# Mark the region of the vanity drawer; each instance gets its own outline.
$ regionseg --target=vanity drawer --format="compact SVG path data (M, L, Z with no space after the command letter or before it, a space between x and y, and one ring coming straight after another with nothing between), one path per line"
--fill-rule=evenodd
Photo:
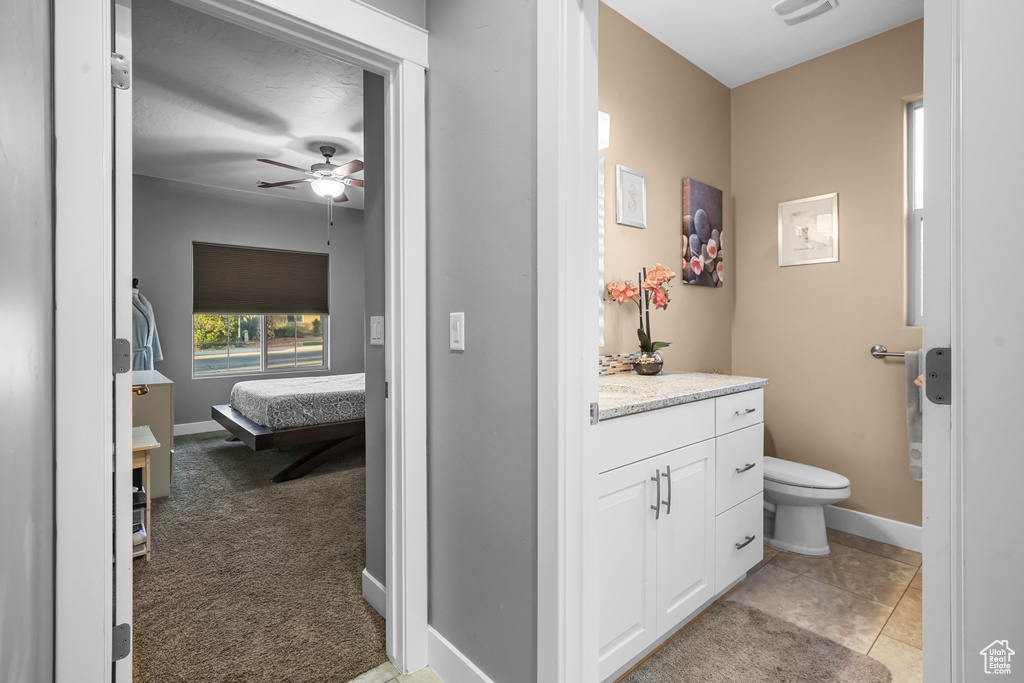
M763 422L763 389L758 389L741 392L716 398L716 434L721 435L759 423Z
M597 426L594 443L597 471L601 473L714 437L715 401L708 399L600 421Z
M763 490L763 474L764 424L757 424L718 437L716 459L716 514L722 513Z
M716 581L715 592L719 593L739 578L763 558L763 495L759 493L716 517Z

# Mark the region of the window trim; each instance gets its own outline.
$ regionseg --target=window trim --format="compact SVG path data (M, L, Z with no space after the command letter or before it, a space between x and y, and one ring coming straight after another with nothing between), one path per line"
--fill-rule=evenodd
M269 367L268 358L268 348L266 330L267 318L275 314L248 314L257 315L260 319L259 326L262 333L260 337L260 366L258 370L253 369L241 372L229 372L202 374L197 374L195 367L195 316L200 315L213 315L234 316L243 315L236 313L213 314L205 313L192 313L191 358L191 377L195 380L224 378L255 377L264 377L271 375L330 372L329 314L287 314L289 318L297 319L305 315L319 315L322 324L323 352L323 364L314 366ZM228 345L232 342L221 342Z
M917 173L923 173L923 168L916 168L916 158L917 148L915 144L916 131L915 114L919 110L923 111L923 98L907 103L906 110L906 160L906 190L907 204L905 234L906 256L906 324L911 327L920 327L924 325L924 305L923 226L925 215L925 208L915 209L915 188L917 180Z

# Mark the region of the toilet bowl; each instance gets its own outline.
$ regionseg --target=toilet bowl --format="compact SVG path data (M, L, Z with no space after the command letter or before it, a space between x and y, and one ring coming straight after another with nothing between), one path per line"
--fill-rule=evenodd
M794 553L816 556L828 555L830 551L826 535L824 515L824 506L842 501L850 496L850 482L846 477L824 469L767 456L764 459L764 497L766 510L774 509L774 530L764 538L770 545Z

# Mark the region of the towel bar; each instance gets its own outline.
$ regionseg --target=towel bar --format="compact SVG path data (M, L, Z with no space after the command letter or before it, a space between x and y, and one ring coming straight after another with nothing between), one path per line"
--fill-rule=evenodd
M906 355L903 353L892 353L888 352L885 346L880 345L876 345L871 348L870 352L873 357L877 359L880 359L884 357L898 357L902 358Z

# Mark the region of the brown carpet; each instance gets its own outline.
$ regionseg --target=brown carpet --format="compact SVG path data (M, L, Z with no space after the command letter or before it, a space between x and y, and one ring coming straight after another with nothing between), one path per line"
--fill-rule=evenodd
M384 620L361 598L361 572L365 565L365 468L362 450L297 480L274 485L271 476L294 461L298 451L254 453L242 443L226 443L223 433L176 438L175 478L170 497L154 501L152 513L153 560L134 560L134 680L138 683L275 682L345 682L386 661Z
M667 644L649 660L625 679L623 683L884 683L892 681L890 671L880 662L806 630L753 608L734 602L722 602Z

